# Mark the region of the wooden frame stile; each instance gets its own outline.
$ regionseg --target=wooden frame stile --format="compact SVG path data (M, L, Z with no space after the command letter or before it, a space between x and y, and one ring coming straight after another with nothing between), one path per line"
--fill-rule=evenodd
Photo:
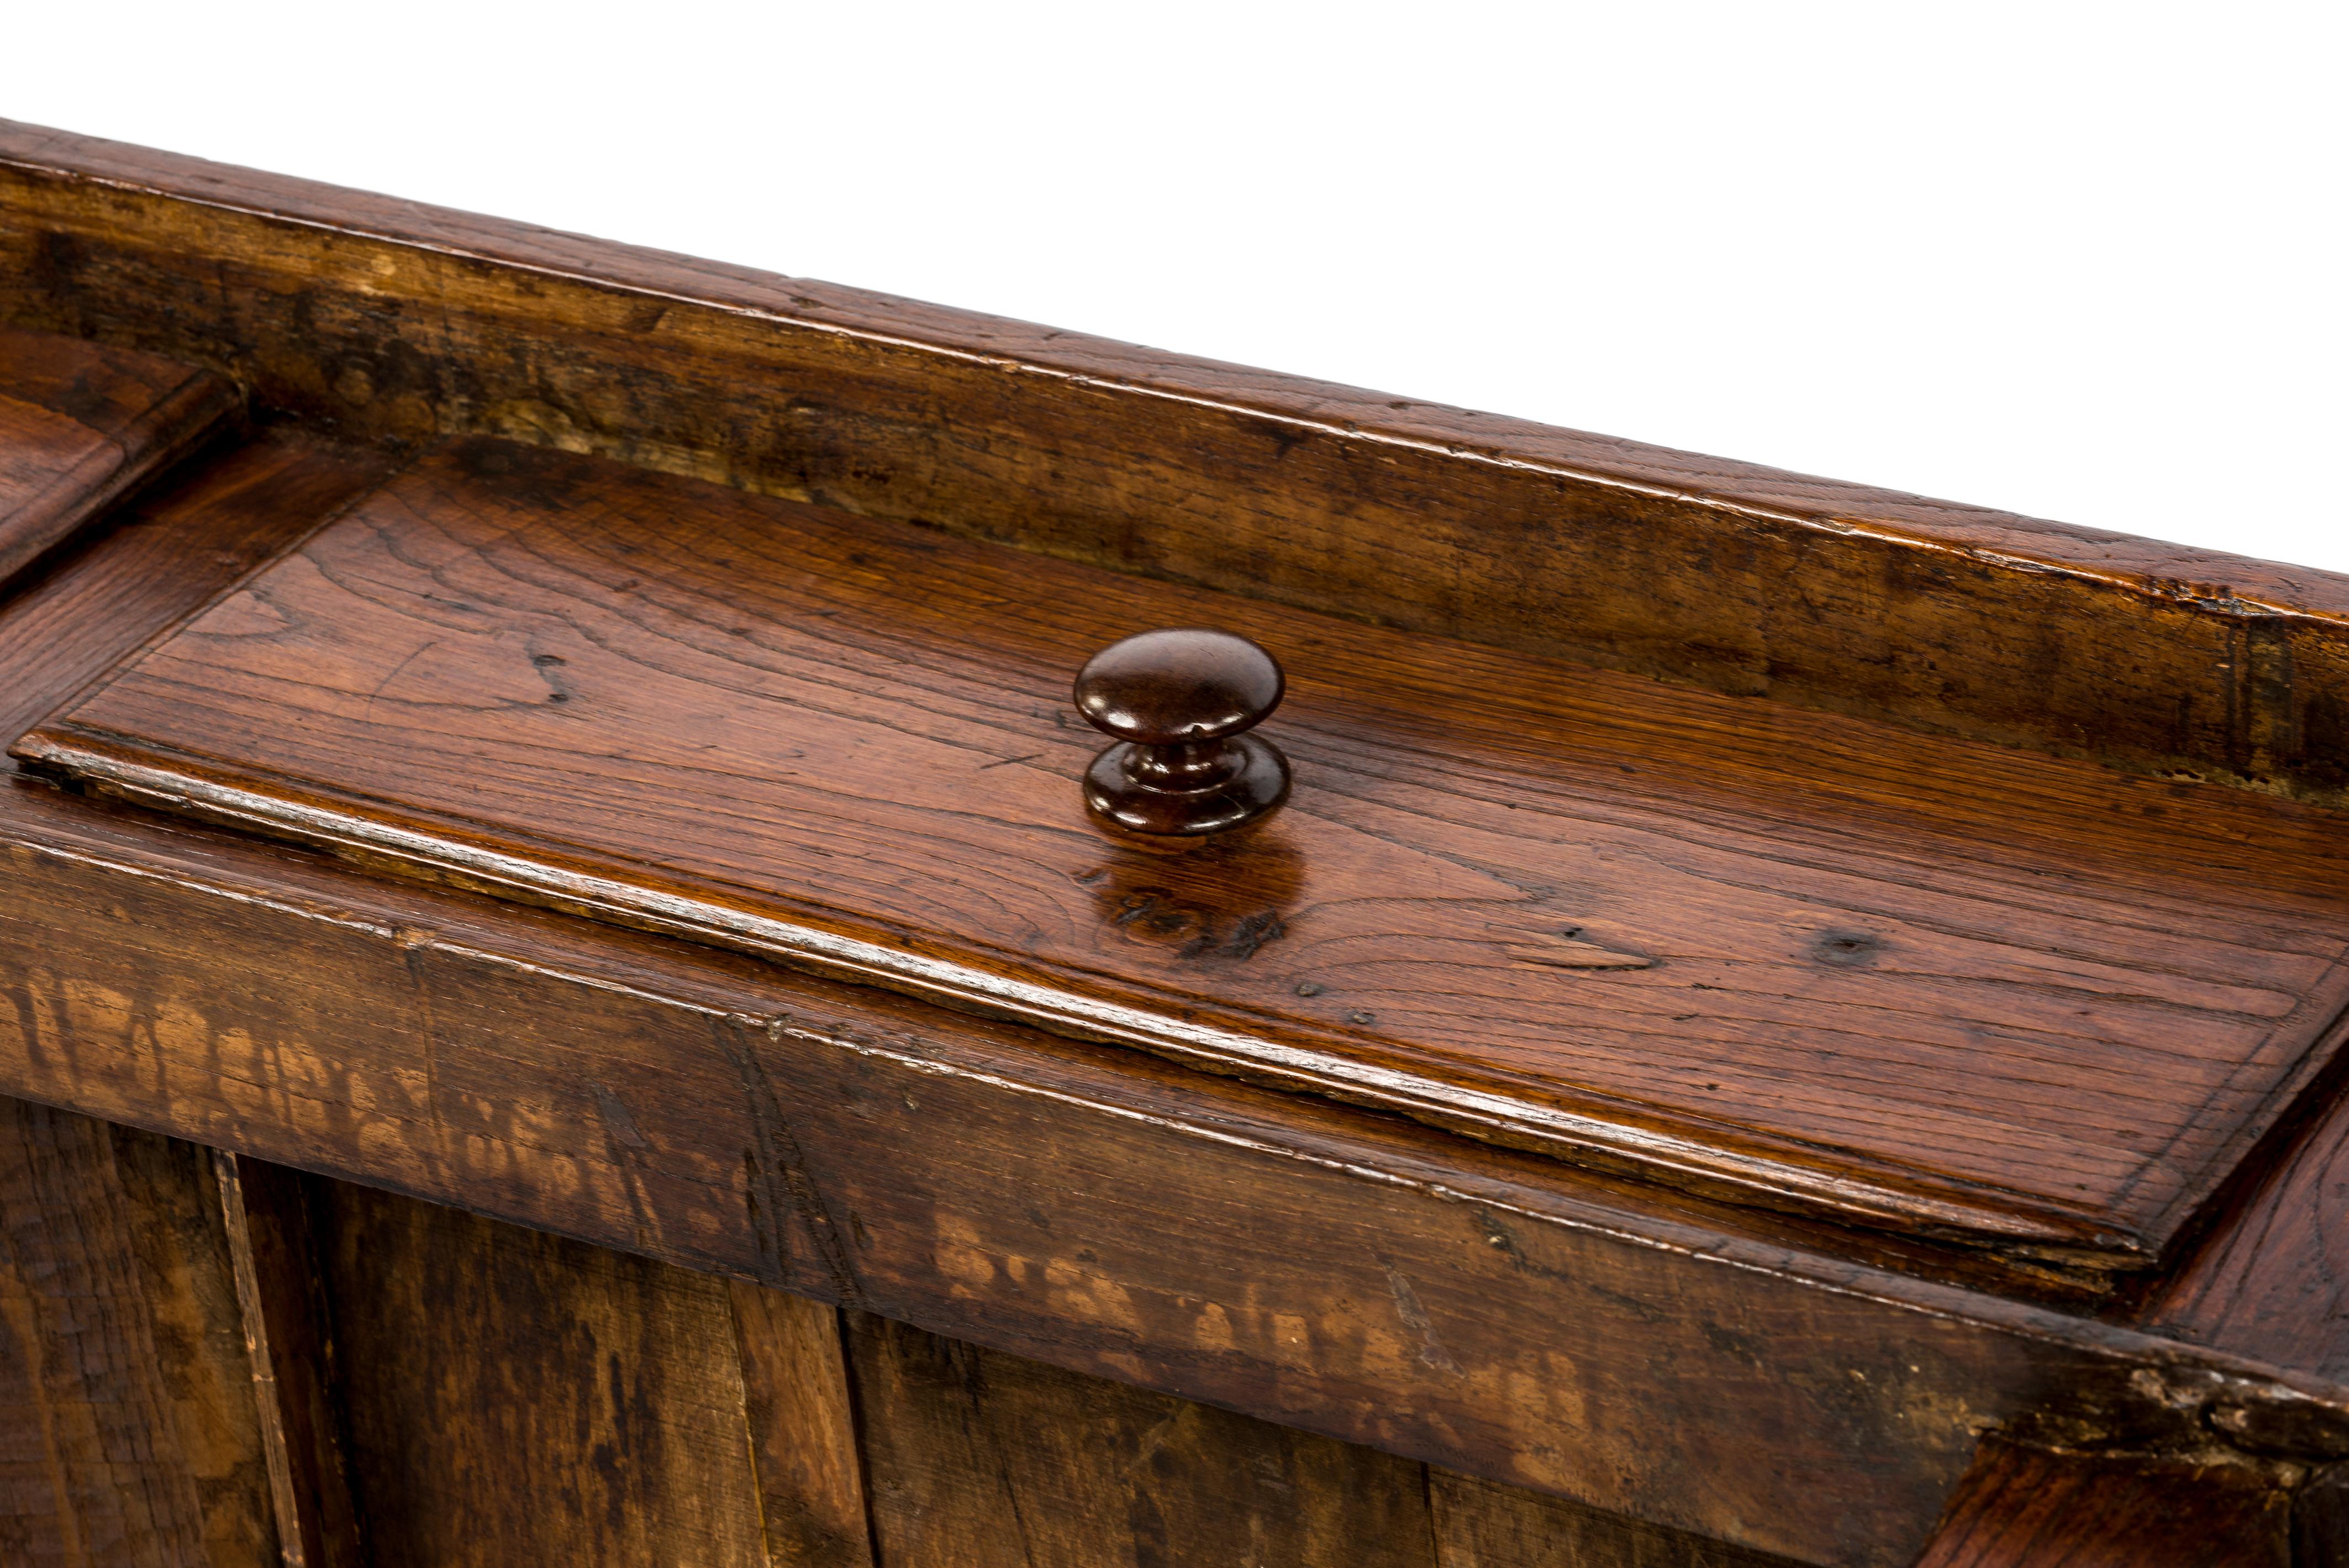
M527 908L59 788L9 763L0 798L0 1183L18 1281L41 1246L109 1275L124 1356L183 1318L193 1372L145 1401L202 1432L120 1561L467 1562L571 1547L749 1563L986 1562L1007 1532L1040 1563L1150 1529L1171 1562L1229 1548L1342 1562L1370 1537L1279 1498L1362 1498L1393 1561L1460 1568L1573 1561L1583 1535L1628 1563L2320 1563L2348 1561L2349 1336L2327 1209L2349 1130L2335 1064L2309 1077L2229 1180L2134 1278L1857 1229L1474 1141L1415 1122L776 967L742 953ZM2155 801L2225 789L2301 823L2349 805L2349 580L1384 398L0 123L0 325L204 369L208 431L244 395L256 429L40 561L0 604L0 733L16 738L451 436L493 435L1385 628L2115 769ZM402 1435L437 1426L491 1462L568 1423L610 1452L653 1424L671 1445L638 1476L580 1469L582 1536L472 1508ZM0 1465L24 1540L65 1562L104 1509ZM1135 1474L1204 1503L1232 1487L1208 1453L1247 1453L1257 1480L1220 1524L1169 1518ZM1083 1407L1099 1425L1044 1445L1061 1470L1022 1472L1006 1437ZM514 1371L507 1383L415 1337L458 1316ZM134 1285L165 1223L207 1239L171 1282ZM26 1345L54 1303L0 1280L0 1319ZM22 1410L72 1403L27 1373Z

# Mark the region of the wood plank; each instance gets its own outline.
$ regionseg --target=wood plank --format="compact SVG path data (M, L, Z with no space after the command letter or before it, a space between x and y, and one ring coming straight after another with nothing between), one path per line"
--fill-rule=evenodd
M0 327L0 594L36 561L118 500L206 441L242 410L241 396L231 382L194 367L139 352Z
M1785 1560L1678 1532L1639 1523L1570 1502L1434 1469L1430 1478L1440 1568L1778 1568Z
M2136 1458L2049 1453L1990 1440L1952 1503L1951 1513L1917 1568L2292 1568L2291 1489L2284 1479L2241 1469L2215 1471L2187 1464L2164 1464Z
M208 1153L186 1144L14 1099L0 1101L0 1555L12 1563L124 1568L274 1568L280 1558L251 1373Z
M360 1509L374 1561L457 1568L532 1563L767 1568L745 1418L743 1387L726 1285L716 1279L363 1188L333 1183L314 1194Z
M2349 850L2330 814L2267 798L2152 781L1255 606L576 457L482 440L432 454L14 750L73 779L453 878L1417 1115L1446 1126L1741 1199L2108 1268L2149 1264L2330 1057L2349 992ZM1138 628L1221 623L1288 657L1292 696L1276 724L1298 767L1292 803L1260 828L1174 852L1114 838L1085 823L1076 784L1100 739L1069 712L1067 681L1089 652Z
M776 1568L871 1568L874 1561L856 1427L837 1307L736 1280L729 1290L745 1389L748 1423L770 1563Z
M2292 1562L2294 1568L2341 1568L2349 1563L2349 1466L2336 1465L2316 1470L2294 1496L2292 1527Z
M866 1314L850 1314L848 1339L864 1428L875 1527L884 1563L993 1568L1199 1568L1242 1562L1304 1568L1435 1568L1423 1467L1382 1453L946 1340Z
M1971 736L2349 800L2349 577L2054 524L1227 365L14 124L0 129L0 317L233 367L261 403L349 433L414 442L470 430L564 446L1355 618Z
M214 1160L249 1353L254 1361L260 1417L286 1568L363 1568L368 1563L348 1474L347 1443L336 1387L338 1368L308 1210L306 1178L283 1168L215 1150Z

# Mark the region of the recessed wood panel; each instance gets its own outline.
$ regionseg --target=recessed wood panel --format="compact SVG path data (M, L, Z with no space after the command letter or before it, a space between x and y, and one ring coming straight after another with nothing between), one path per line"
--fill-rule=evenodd
M191 449L236 411L239 399L231 384L200 369L147 354L95 345L59 336L0 328L0 587L135 484Z
M1981 748L1193 592L559 453L473 441L433 455L172 638L65 718L35 730L17 754L99 785L481 885L1419 1115L1494 1137L1843 1218L2123 1264L2153 1256L2323 1062L2349 989L2349 842L2318 809ZM1088 651L1135 628L1207 621L1251 634L1288 660L1293 696L1268 730L1297 762L1295 799L1264 826L1174 851L1111 838L1084 820L1074 782L1096 739L1068 711L1065 682Z

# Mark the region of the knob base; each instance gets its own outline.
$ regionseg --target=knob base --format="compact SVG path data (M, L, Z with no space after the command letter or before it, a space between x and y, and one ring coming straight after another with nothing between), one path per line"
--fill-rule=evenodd
M1150 750L1131 742L1118 742L1099 753L1086 772L1083 793L1088 807L1099 819L1128 831L1145 835L1191 836L1235 828L1267 814L1286 800L1290 783L1288 763L1276 746L1254 735L1239 735L1222 742L1231 763L1216 784L1197 790L1175 790L1160 787L1136 776L1137 755Z

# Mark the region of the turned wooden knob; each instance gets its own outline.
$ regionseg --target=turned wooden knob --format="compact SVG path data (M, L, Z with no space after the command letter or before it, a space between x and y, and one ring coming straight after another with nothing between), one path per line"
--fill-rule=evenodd
M1267 651L1245 638L1212 629L1181 628L1151 631L1126 639L1095 655L1077 676L1075 704L1089 722L1119 742L1100 753L1087 771L1083 786L1087 805L1095 815L1131 832L1194 836L1237 826L1268 813L1287 797L1289 766L1278 749L1247 732L1275 711L1286 685L1280 666Z

